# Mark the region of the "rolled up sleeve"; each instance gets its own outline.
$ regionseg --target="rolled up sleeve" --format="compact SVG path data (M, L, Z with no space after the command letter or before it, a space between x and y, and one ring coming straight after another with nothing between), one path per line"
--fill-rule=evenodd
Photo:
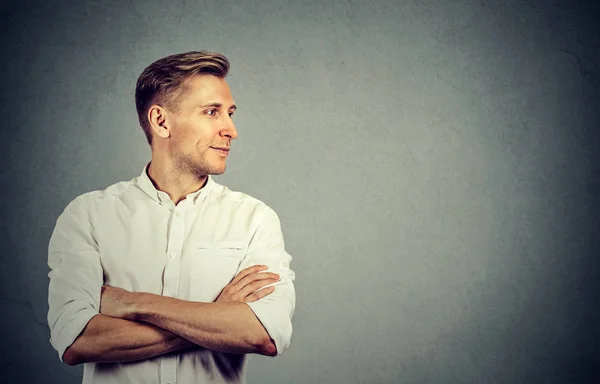
M49 309L47 318L51 336L50 342L57 351L61 360L65 351L75 340L86 326L90 319L99 313L101 288L103 281L103 274L97 244L93 236L93 230L86 207L80 197L71 202L59 217L49 243L48 255L49 275L50 280L48 301Z
M262 220L250 243L249 250L239 270L255 265L263 264L268 266L268 271L278 273L282 279L276 284L274 292L257 301L247 303L276 344L278 356L290 345L292 332L292 318L295 308L295 289L293 283L295 279L295 274L290 267L292 256L285 251L283 236L279 219L276 213L270 208L266 207Z

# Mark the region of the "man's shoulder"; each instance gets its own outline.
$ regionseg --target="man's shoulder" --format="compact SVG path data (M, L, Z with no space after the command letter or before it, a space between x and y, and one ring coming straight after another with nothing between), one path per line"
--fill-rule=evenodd
M131 188L135 186L136 177L132 179L127 181L120 181L108 186L103 189L94 190L83 193L75 197L71 203L78 201L84 204L84 205L93 204L103 200L107 200L118 199L128 192Z
M254 208L260 210L268 210L271 208L261 200L246 193L229 189L227 186L219 184L215 182L213 185L212 190L214 198L221 203L239 206L243 206L249 208Z
M213 182L212 190L210 191L214 193L215 198L220 199L226 200L232 202L241 202L249 204L264 205L262 201L246 193L229 189L230 188L226 186L215 182Z

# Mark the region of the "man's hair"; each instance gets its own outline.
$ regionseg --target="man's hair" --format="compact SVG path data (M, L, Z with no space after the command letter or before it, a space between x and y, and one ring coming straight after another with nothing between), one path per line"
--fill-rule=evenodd
M142 72L137 81L135 92L135 102L139 121L149 144L152 145L152 137L151 128L147 116L150 106L157 104L172 109L176 109L178 98L185 90L185 81L196 74L207 74L223 78L227 76L229 69L229 60L221 54L207 51L193 51L185 53L175 54L160 59L152 63Z

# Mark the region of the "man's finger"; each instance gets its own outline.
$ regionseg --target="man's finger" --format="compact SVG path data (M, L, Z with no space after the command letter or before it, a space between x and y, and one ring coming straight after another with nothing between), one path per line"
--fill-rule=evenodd
M253 273L256 273L263 270L267 269L268 267L264 265L256 265L249 267L239 272L232 280L228 285L235 284L241 280L245 277Z
M238 291L244 290L247 286L252 284L257 281L267 280L270 279L275 279L277 282L280 278L280 275L270 272L260 272L249 275L245 276L245 277L234 285L234 289ZM262 286L266 284L260 285Z
M274 292L275 288L276 287L272 286L260 290L253 293L246 297L245 302L253 302L258 300Z
M240 291L241 296L244 297L250 296L252 293L270 284L276 283L281 280L278 278L268 278L270 279L265 279L256 281L249 284L244 287Z

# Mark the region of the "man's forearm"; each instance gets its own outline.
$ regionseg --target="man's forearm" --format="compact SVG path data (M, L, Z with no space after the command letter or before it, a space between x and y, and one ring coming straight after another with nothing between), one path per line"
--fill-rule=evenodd
M240 302L214 303L204 303L187 301L145 293L133 293L134 303L130 306L131 310L127 317L152 324L176 334L201 346L215 351L233 353L255 353L272 356L277 354L276 346L261 323L247 304Z
M115 318L100 314L93 317L88 323L83 331L71 346L67 348L63 356L63 361L70 365L80 364L86 362L127 362L145 359L175 351L194 347L199 348L195 344L173 333L150 324Z

